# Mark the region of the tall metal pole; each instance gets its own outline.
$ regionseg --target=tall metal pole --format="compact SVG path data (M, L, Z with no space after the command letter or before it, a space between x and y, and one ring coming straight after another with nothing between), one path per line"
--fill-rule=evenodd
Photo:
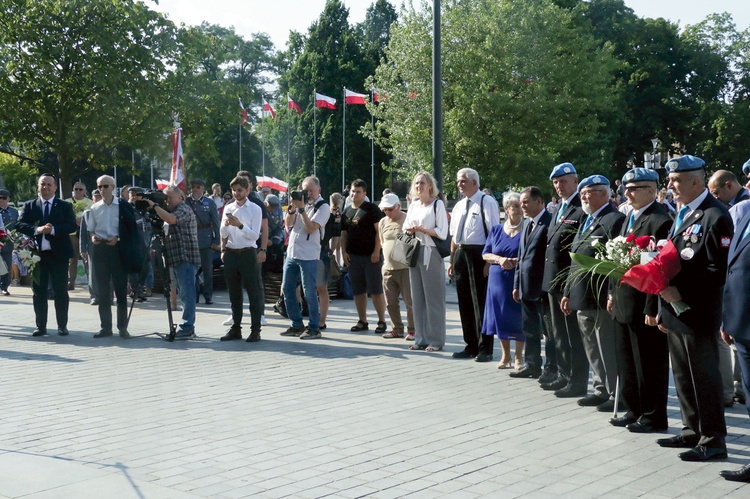
M131 161L132 165L131 176L131 185L135 186L136 184L134 171L135 173L135 160L134 151L135 150L131 149Z
M317 121L316 117L317 115L317 99L316 101L317 92L314 88L313 102L314 106L314 152L313 156L314 164L314 173L313 171L314 176L317 176L316 167L317 145L317 125L316 127Z
M239 140L238 139L239 147L239 160L238 171L242 170L242 124L240 124L238 128Z
M374 202L375 198L374 170L375 169L374 160L374 114L371 113L371 125L372 129L371 144L371 187L370 185L372 199ZM372 90L371 95L371 102L374 106L374 90Z
M437 184L438 190L442 192L443 184L443 161L442 150L443 146L442 131L443 120L442 119L442 83L441 60L441 4L440 0L433 0L433 171Z
M346 89L344 86L343 95L343 120L342 143L342 192L344 191L345 181L345 160L346 148L345 143L346 121Z

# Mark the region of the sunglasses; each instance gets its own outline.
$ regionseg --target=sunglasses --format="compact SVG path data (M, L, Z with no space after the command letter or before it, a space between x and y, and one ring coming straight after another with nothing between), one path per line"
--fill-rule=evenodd
M84 188L74 188L75 191L83 191L86 189Z
M102 189L108 188L112 186L110 185L100 185L96 186L101 190Z
M0 196L0 200L5 200L9 198L6 196Z
M646 189L650 187L651 186L628 186L624 188L626 189L624 190L631 192L636 191L640 189Z

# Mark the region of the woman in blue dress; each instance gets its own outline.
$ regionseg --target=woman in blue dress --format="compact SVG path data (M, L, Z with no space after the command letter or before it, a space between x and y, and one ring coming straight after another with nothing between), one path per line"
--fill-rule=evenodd
M497 367L501 369L511 368L510 340L515 340L515 368L520 369L523 365L525 339L522 329L521 305L513 300L512 294L514 283L514 277L521 237L520 232L523 217L518 193L510 192L503 196L503 205L507 221L492 228L483 251L483 259L490 264L487 294L482 333L488 335L498 335L502 349L502 357Z

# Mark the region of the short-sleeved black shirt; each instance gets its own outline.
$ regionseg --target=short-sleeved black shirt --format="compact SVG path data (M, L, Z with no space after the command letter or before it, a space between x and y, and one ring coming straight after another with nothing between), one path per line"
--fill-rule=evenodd
M377 233L375 226L385 215L375 204L365 201L357 208L350 206L344 211L342 219L342 230L347 230L347 253L355 255L366 256L371 255L375 248Z

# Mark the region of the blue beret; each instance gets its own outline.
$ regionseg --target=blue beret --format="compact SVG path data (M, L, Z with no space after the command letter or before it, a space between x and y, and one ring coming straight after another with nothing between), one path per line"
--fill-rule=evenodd
M742 169L743 173L748 177L750 177L750 159L743 165Z
M593 175L584 179L579 183L578 187L579 191L586 187L597 186L605 186L610 187L610 182L606 177L602 175Z
M553 180L555 178L570 174L577 174L576 170L572 163L566 162L554 167L550 176L550 180Z
M671 159L665 166L669 174L670 173L678 173L698 170L704 168L705 162L703 159L690 155L685 155L680 157Z
M655 170L646 168L642 168L634 168L628 171L622 178L622 183L625 184L632 182L643 182L645 181L658 182L659 178L658 174Z

